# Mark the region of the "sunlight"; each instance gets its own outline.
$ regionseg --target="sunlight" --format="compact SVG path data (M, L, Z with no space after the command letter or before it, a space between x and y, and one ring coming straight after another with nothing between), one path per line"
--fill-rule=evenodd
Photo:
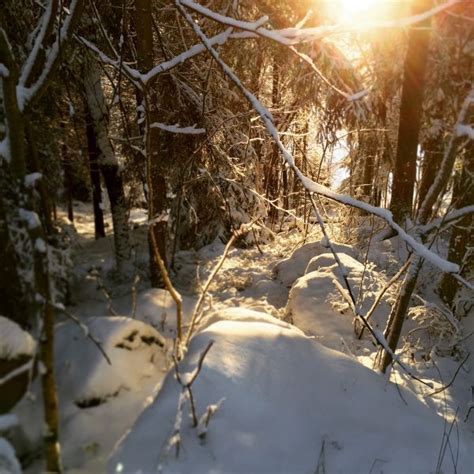
M328 16L338 23L360 23L395 15L397 14L392 3L382 0L331 0L323 2ZM402 11L407 2L397 2L398 10L402 6Z
M371 10L377 7L378 0L339 0L338 8L341 10L337 14L340 20L344 22L350 22L363 21L367 13Z

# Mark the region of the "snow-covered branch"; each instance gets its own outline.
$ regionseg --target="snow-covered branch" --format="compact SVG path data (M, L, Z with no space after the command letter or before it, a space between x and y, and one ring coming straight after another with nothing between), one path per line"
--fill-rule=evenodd
M35 69L40 66L41 56L45 54L45 43L53 30L58 7L58 0L50 0L48 3L38 26L39 31L35 39L34 44L23 65L19 80L19 82L23 87L32 82Z
M129 80L139 87L143 85L147 85L153 81L156 77L180 65L186 61L206 51L206 49L202 43L195 44L189 49L169 60L163 62L157 65L145 73L141 73L136 69L132 68L118 59L112 59L107 54L102 51L94 44L81 36L76 36L79 41L97 55L103 63L112 66L118 70L122 70ZM251 33L246 32L232 33L232 29L228 29L208 39L211 44L220 46L226 43L230 39L247 39L256 38L257 36Z
M453 211L441 217L434 219L426 225L419 226L419 230L422 235L426 235L436 230L443 229L443 230L447 227L456 223L456 222L470 214L474 213L474 205L469 205Z
M420 14L394 20L387 20L371 22L358 22L351 24L345 24L325 25L316 27L304 28L295 27L276 30L272 30L262 27L261 20L252 22L237 20L233 18L219 14L191 0L181 0L181 4L194 11L216 22L235 28L253 33L287 46L318 40L333 34L374 29L401 28L410 26L421 22L461 2L463 0L450 0L429 10Z
M31 104L32 100L38 98L47 86L48 81L58 64L60 55L65 43L70 37L75 25L79 18L85 3L84 0L72 0L68 14L59 28L55 41L46 52L44 63L38 78L30 84L31 77L28 71L32 71L34 64L37 60L37 55L34 51L41 38L42 33L40 32L31 54L23 67L19 83L17 87L17 98L19 107L22 111ZM45 42L41 40L40 48L46 48ZM48 20L44 15L42 21L46 23Z
M156 122L150 124L150 128L155 128L172 133L181 134L190 134L192 135L205 134L206 130L202 128L196 128L196 125L186 127L182 127L177 124L172 125Z

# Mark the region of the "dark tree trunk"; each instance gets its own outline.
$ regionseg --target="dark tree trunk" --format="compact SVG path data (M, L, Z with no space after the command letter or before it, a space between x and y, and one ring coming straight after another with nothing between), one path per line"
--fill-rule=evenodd
M149 220L154 219L167 211L166 182L163 168L165 156L161 152L163 145L160 139L160 131L156 128L149 128L150 124L158 121L157 107L158 97L153 83L142 98L142 105L145 109L147 126L146 135L147 142L145 146L147 155L147 187ZM141 72L145 72L151 69L154 64L152 11L152 3L147 0L135 0L135 11L136 45L138 61L138 67ZM150 232L153 232L159 253L166 266L168 261L167 254L168 225L164 219L151 226ZM152 239L149 235L150 273L152 287L162 287L163 283L159 269L154 257ZM167 161L171 158L166 156Z
M53 225L51 215L52 215L51 206L51 201L48 192L44 176L41 167L36 143L32 126L27 120L25 130L28 143L28 155L29 161L28 165L30 173L40 173L43 175L36 185L40 196L41 204L41 214L43 218L42 220L46 234L51 235L53 231Z
M419 187L417 199L419 208L425 199L431 185L434 181L439 170L443 155L443 136L439 135L430 140L425 144L424 157L422 165L422 178Z
M71 165L68 152L66 143L64 142L61 148L61 160L63 168L64 178L64 187L68 218L71 223L74 222L73 195L73 183ZM65 126L64 122L62 122L61 127L64 128Z
M86 128L87 141L88 147L89 165L92 193L94 218L95 240L106 236L105 231L102 204L102 197L100 173L100 169L98 163L98 159L100 152L98 148L95 134L90 115L89 113L87 117Z
M422 113L422 103L430 35L430 20L427 20L410 29L408 35L408 47L405 58L397 146L397 150L393 175L391 207L395 221L403 223L404 219L412 216L413 199L416 174L416 164ZM413 14L417 14L428 9L431 5L431 0L415 0L413 8Z

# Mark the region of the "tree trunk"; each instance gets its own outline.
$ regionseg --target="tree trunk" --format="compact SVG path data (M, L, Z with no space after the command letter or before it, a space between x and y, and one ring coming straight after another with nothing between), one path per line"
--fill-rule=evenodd
M73 194L73 185L71 165L68 155L67 146L65 142L65 136L61 149L61 161L63 169L64 177L64 190L67 209L68 220L72 223L74 222ZM65 129L65 124L63 121L61 124L61 128Z
M439 170L443 155L443 135L441 134L429 140L425 145L424 156L422 166L422 178L419 187L417 199L418 203L419 208L425 199L431 185L434 181Z
M393 178L391 208L395 221L403 223L404 219L412 216L413 199L416 174L416 164L422 113L422 103L430 35L430 20L428 19L410 29L408 35L408 47L405 58L399 121L397 148ZM415 0L413 8L413 14L418 14L428 9L432 2L428 0Z
M88 150L90 175L92 192L94 219L95 240L106 236L104 224L102 196L100 170L98 163L98 159L100 152L98 148L95 134L90 114L87 114L86 119L86 130Z
M269 159L265 175L265 188L267 197L277 205L278 205L279 188L279 166L280 152L278 146L274 143L272 143L272 149L270 159ZM275 115L276 108L279 107L279 98L280 76L278 65L278 61L276 53L274 53L272 69L272 105L276 128L278 128L278 121ZM270 226L271 228L278 219L278 210L273 206L269 210Z
M146 155L148 206L149 219L152 220L167 213L166 184L163 161L165 157L170 161L170 157L161 153L162 144L160 138L160 132L158 128L151 128L150 124L158 121L157 107L158 97L153 83L141 98L142 104L137 104L144 109L146 124L145 136L146 140L145 147ZM152 3L147 0L135 0L135 12L136 44L138 63L138 69L142 72L146 72L152 68L154 64L152 11ZM168 262L167 249L168 226L166 220L159 220L149 228L153 232L158 252L167 267ZM149 235L149 255L151 284L154 288L164 286L159 268L154 257L152 237Z
M129 230L126 209L126 202L123 183L117 159L108 135L108 113L102 89L100 71L97 64L87 58L84 83L85 87L87 107L91 118L96 144L99 151L98 162L106 187L110 202L114 233L115 254L117 267L121 271L123 263L130 258Z

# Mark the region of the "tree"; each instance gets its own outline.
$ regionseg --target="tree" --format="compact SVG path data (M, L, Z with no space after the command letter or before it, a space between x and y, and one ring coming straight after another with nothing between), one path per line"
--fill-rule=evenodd
M106 187L110 203L114 232L115 255L118 269L122 270L123 264L130 258L130 248L125 193L119 164L109 137L108 128L108 113L102 88L100 71L97 62L88 57L85 62L84 81L87 115L91 121L91 127L89 134L93 133L94 137L89 138L90 147L97 147L93 152L98 152L96 159ZM94 175L93 192L98 200L97 179Z
M408 35L408 44L404 66L397 146L393 176L391 208L395 220L399 223L412 216L414 194L416 174L416 168L422 113L422 107L426 67L427 63L430 34L429 26L431 21L428 19L410 29ZM415 0L413 6L413 14L421 13L429 8L432 0Z

